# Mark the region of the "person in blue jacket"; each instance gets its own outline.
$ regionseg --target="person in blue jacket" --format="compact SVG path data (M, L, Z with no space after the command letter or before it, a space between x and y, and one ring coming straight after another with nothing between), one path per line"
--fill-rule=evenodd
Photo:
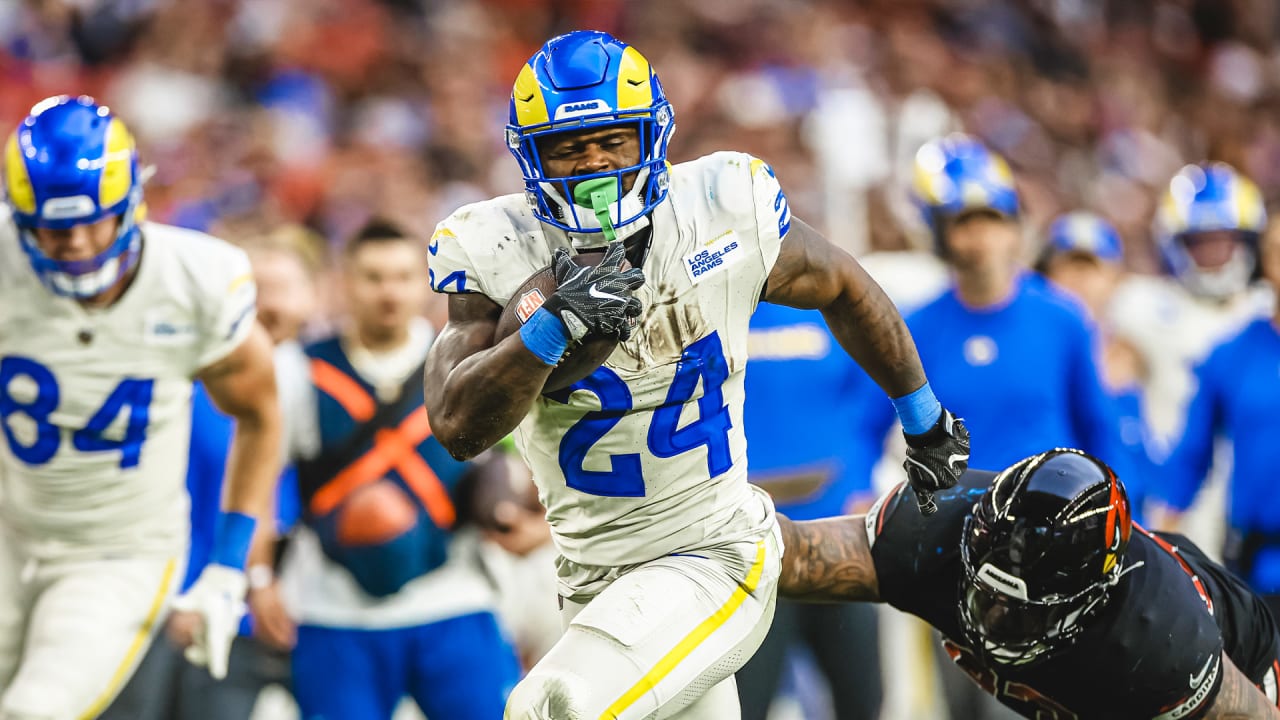
M1108 317L1108 309L1117 289L1125 278L1122 241L1115 227L1103 217L1087 211L1074 211L1060 215L1050 223L1036 268L1045 278L1079 302L1091 321L1097 324L1101 346L1098 367L1103 386L1114 402L1119 417L1121 441L1129 453L1132 471L1124 480L1135 520L1144 522L1143 510L1149 481L1156 469L1151 450L1152 434L1144 412L1143 388L1149 374L1145 358L1134 344L1117 334Z
M1280 350L1280 306L1271 317L1258 319L1216 348L1196 370L1197 389L1187 407L1183 435L1171 454L1158 494L1175 511L1188 509L1213 465L1215 440L1222 436L1231 439L1231 471L1228 494L1228 529L1224 556L1225 564L1265 598L1273 613L1280 617L1280 503L1274 491L1275 469L1280 462ZM1280 288L1280 232L1267 233L1261 247L1262 273L1269 283Z
M894 411L872 379L840 348L818 312L762 303L751 318L744 415L749 457L749 479L769 491L779 511L792 519L816 519L865 510L875 500L870 478L894 419ZM780 683L788 650L799 644L809 649L830 690L834 713L842 720L872 720L879 717L883 693L876 608L867 604L807 604L780 600L769 632L759 650L736 675L743 720L765 720Z
M1030 272L1025 264L1018 195L1011 170L1005 160L971 136L954 134L924 144L915 156L913 196L932 232L935 252L949 265L953 285L935 300L906 317L934 389L944 394L969 427L973 441L971 467L999 469L1052 447L1078 447L1106 461L1123 480L1133 475L1128 451L1121 442L1118 412L1098 377L1098 337L1078 303ZM952 716L983 720L1008 716L1007 712L971 689L960 673L946 671L943 676Z
M979 448L975 442L970 464L979 468L1002 468L1048 447L1079 447L1105 460L1124 478L1131 472L1120 437L1117 414L1098 377L1096 333L1077 303L1050 285L1032 278L1022 261L1022 236L1018 219L1018 197L1007 162L971 137L955 134L927 144L917 153L915 195L935 235L935 249L950 266L954 286L907 318L928 372L940 375L934 383L957 395L956 404L975 438L986 438Z

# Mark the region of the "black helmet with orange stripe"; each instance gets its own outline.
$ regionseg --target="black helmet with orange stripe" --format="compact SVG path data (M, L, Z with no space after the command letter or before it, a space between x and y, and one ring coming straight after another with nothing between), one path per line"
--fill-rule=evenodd
M1082 629L1088 618L1099 611L1124 572L1124 559L1132 528L1129 502L1122 483L1104 462L1076 449L1055 449L1023 460L999 473L966 520L961 555L965 572L962 582L961 623L972 649L997 663L1022 665L1038 661L1069 645Z

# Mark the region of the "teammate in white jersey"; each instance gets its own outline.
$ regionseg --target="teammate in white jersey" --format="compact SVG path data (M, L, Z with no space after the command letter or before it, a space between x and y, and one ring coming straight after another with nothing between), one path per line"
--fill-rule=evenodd
M1273 289L1257 282L1258 236L1267 223L1262 195L1254 183L1224 163L1185 166L1170 182L1153 220L1153 234L1171 276L1130 276L1115 292L1108 311L1115 333L1138 348L1150 372L1144 386L1144 415L1153 434L1153 453L1160 462L1182 433L1185 407L1195 389L1193 370L1220 343L1253 320L1271 314ZM1179 528L1216 559L1224 541L1224 473L1216 472L1189 515L1180 519L1169 516L1167 508L1154 502L1148 520L1161 529ZM1159 499L1161 487L1151 487L1152 496Z
M436 438L458 457L471 457L515 429L518 445L533 470L559 552L559 587L567 633L514 691L506 708L508 718L733 718L739 714L731 675L754 652L771 622L781 549L771 501L748 483L741 411L749 318L760 299L822 310L839 342L892 397L908 433L910 477L923 505L932 491L952 485L968 460L967 432L930 392L908 331L890 301L854 260L792 215L770 166L745 154L722 152L671 168L665 160L674 114L649 63L637 50L601 32L579 31L552 39L522 68L514 85L507 140L523 171L527 192L462 207L439 225L429 245L433 288L450 296L449 321L428 358L426 399ZM565 391L542 394L544 382L568 348L588 334L622 340L603 366ZM495 343L494 333L503 307L529 274L553 262L559 286L519 331ZM605 252L597 268L583 270L568 258L572 253Z
M142 183L134 141L121 120L89 98L60 96L40 102L4 146L5 206L0 230L0 479L0 720L56 720L97 717L139 661L182 576L188 517L184 476L192 379L199 376L218 405L237 419L229 466L226 499L210 564L183 600L206 621L188 654L221 675L239 619L245 586L242 568L256 516L263 510L279 469L280 433L269 338L254 321L254 288L246 255L213 237L143 221Z

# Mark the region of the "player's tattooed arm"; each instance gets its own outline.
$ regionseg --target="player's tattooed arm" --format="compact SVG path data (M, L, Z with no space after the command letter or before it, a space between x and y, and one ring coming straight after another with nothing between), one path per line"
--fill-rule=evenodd
M1225 653L1222 657L1224 672L1221 688L1206 714L1202 716L1202 720L1280 720L1280 709L1232 663Z
M885 293L852 256L833 245L803 221L793 217L790 229L782 242L779 255L766 283L763 300L793 307L821 310L828 325L841 345L890 397L905 396L925 384L925 375L912 338L899 312Z
M878 582L862 516L848 516L811 521L795 522L778 515L785 548L779 586L780 595L796 600L818 602L856 601L879 602Z
M528 412L553 368L543 362L528 349L517 332L495 344L493 338L502 308L487 297L477 294L455 294L449 296L449 320L428 354L425 372L425 402L433 434L456 459L469 459L495 444L517 426Z

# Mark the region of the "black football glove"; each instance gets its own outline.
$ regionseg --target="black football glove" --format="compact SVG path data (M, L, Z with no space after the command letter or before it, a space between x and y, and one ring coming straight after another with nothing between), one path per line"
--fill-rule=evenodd
M622 242L613 242L608 247L600 263L593 267L576 264L567 248L559 248L554 251L552 262L558 288L545 302L543 307L560 319L574 342L581 342L587 335L624 341L629 337L634 319L641 314L642 304L632 293L645 282L642 270L635 267L622 272L621 265L626 256Z
M944 408L938 420L927 432L919 434L904 434L907 445L904 467L910 485L915 493L920 511L923 515L931 515L938 509L932 497L934 492L955 486L968 465L970 449L969 434L962 420Z

